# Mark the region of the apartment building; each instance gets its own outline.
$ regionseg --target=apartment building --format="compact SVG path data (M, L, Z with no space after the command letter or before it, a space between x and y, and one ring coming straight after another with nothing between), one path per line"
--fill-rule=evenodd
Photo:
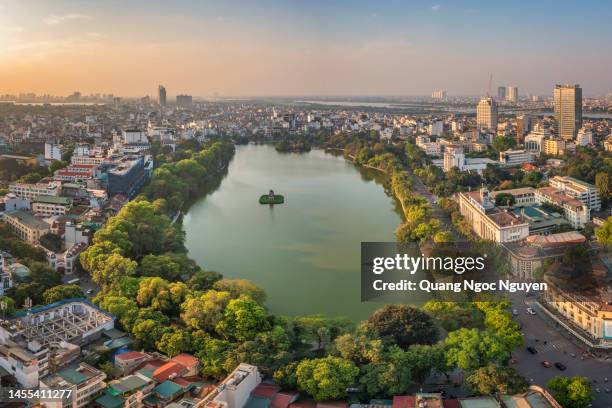
M249 364L242 363L218 385L216 389L210 393L202 400L196 404L195 408L243 408L247 402L252 391L261 383L262 379L257 367Z
M32 201L32 211L35 215L46 217L54 215L65 215L72 206L72 200L66 197L56 196L41 195L36 197Z
M589 208L579 200L559 191L553 187L543 187L535 190L535 200L540 204L546 203L558 206L563 209L563 217L570 223L572 227L578 229L583 228L590 218Z
M102 164L108 158L101 156L92 156L86 155L84 156L72 156L71 159L71 164L76 165L91 165L98 166Z
M569 141L562 139L551 138L543 140L542 147L542 152L548 155L557 156L563 155L575 152L576 146L574 142Z
M416 146L424 150L427 155L432 156L441 156L442 145L437 142L431 142L429 137L425 136L416 136Z
M49 183L13 183L9 185L9 192L14 194L18 197L22 198L31 199L41 195L54 196L59 196L61 191L61 183L57 182L53 182Z
M513 166L520 165L526 163L532 163L535 161L534 156L532 153L525 150L507 150L499 153L499 163L508 166Z
M103 392L106 386L105 380L107 376L103 372L85 363L81 363L75 368L68 368L51 375L41 380L40 385L40 389L59 389L72 391L69 398L65 398L61 400L45 401L46 408L81 408L87 405Z
M458 197L460 212L472 228L472 229L480 238L500 243L519 241L525 238L529 235L529 224L519 216L511 212L497 208L489 199L489 192L485 188L478 191L464 192L459 193Z
M4 212L3 216L3 220L19 238L32 244L38 244L40 237L49 232L50 229L48 224L41 219L36 217L28 212L19 210L17 211Z
M593 185L571 177L555 176L550 180L549 185L579 200L584 204L588 206L591 211L599 211L601 208L601 200L595 186Z

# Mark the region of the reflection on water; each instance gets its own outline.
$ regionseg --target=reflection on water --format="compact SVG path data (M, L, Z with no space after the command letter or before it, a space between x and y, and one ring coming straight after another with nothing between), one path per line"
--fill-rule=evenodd
M267 305L273 313L290 315L324 313L330 315L344 315L356 320L364 318L381 304L360 303L360 241L394 241L394 230L401 221L396 201L384 193L384 175L372 170L359 169L339 156L334 156L317 149L305 154L279 154L269 145L237 146L236 155L230 164L227 175L216 190L193 204L184 218L184 226L187 236L186 243L192 257L205 269L219 271L227 277L249 279L265 289L268 295ZM258 204L258 197L271 189L285 196L285 203L271 207Z

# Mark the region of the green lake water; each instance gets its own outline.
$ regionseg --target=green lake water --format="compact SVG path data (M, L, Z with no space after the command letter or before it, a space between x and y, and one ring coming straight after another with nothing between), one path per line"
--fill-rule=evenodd
M360 302L360 242L365 241L394 241L394 231L401 221L397 202L386 194L383 187L384 176L374 170L360 169L342 157L316 150L303 154L278 153L271 145L237 146L236 154L229 166L227 174L216 190L191 205L183 221L189 255L205 269L221 272L225 277L249 279L265 290L268 297L266 304L271 313L286 315L323 314L348 317L355 321L365 318L382 304ZM257 199L271 189L285 197L285 203L277 206L260 205Z

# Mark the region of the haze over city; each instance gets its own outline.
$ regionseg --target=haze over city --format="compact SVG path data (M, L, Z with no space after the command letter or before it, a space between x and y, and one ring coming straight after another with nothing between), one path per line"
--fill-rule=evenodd
M515 84L522 94L550 95L554 83L581 83L586 96L602 95L611 91L608 73L612 71L612 57L607 51L612 35L609 23L612 16L612 4L605 2L556 1L497 3L478 1L390 1L382 2L328 1L288 2L283 1L177 2L142 1L91 3L61 0L52 2L34 1L0 1L0 63L1 93L33 92L65 95L77 90L84 93L107 92L123 96L154 95L157 83L163 83L171 94L188 93L197 96L326 95L428 95L433 89L446 89L449 95L481 95L487 92L489 75L493 74L493 84Z

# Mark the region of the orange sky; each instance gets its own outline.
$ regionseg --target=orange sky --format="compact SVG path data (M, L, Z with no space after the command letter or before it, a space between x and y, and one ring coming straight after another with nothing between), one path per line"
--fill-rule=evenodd
M560 11L538 4L528 6L529 14L519 7L504 10L504 19L495 18L498 6L475 0L457 2L397 1L371 2L356 0L289 2L270 0L251 2L231 0L221 2L178 0L171 2L136 0L89 2L70 0L0 0L0 94L29 92L65 95L77 91L84 93L111 93L124 96L154 95L158 84L164 84L170 96L185 92L197 96L314 95L426 95L435 89L445 89L451 94L482 94L486 92L489 75L494 74L494 85L516 85L520 94L550 94L555 83L581 83L586 95L610 93L609 73L612 69L612 55L602 51L602 44L609 45L611 8L597 2L584 9L577 3ZM576 18L583 22L579 30L565 30L566 22ZM551 19L550 12L557 12L556 19Z

